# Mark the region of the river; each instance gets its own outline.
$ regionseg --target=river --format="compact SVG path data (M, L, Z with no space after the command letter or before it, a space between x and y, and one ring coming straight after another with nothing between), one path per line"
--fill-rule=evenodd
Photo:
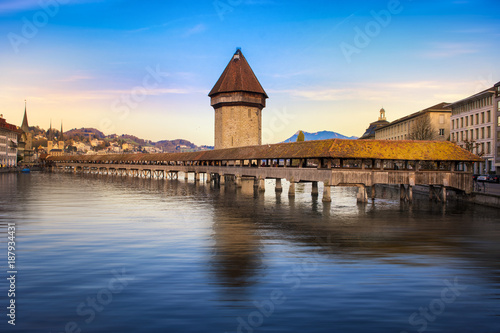
M334 188L331 203L325 204L310 194L311 184L298 184L295 199L288 199L286 182L282 195L275 194L272 180L267 182L265 194L254 195L250 184L241 189L228 185L218 188L191 180L162 180L75 174L32 173L28 174L0 174L1 298L0 332L382 332L500 332L500 210L450 201L445 205L417 196L413 204L400 203L397 194L379 188L378 198L366 204L357 204L355 188ZM8 224L15 227L15 274L8 274ZM8 315L11 300L15 302L15 327ZM8 296L11 285L10 275L15 275L15 295Z

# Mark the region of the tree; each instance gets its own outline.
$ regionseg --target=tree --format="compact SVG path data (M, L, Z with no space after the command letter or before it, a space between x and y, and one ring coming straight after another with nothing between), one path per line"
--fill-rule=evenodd
M301 142L305 141L305 137L304 133L300 130L298 135L297 138L296 142Z
M461 144L459 144L462 148L472 153L474 153L474 150L477 156L481 157L484 155L484 151L479 151L480 143L478 143L474 140L470 140L466 139L467 140L463 140Z
M411 140L432 140L436 137L435 132L432 127L430 118L428 114L416 118L413 124L410 129L408 138Z

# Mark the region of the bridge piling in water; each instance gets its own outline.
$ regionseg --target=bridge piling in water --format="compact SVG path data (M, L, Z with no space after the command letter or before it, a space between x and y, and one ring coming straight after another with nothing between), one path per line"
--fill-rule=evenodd
M329 182L327 181L322 182L324 183L323 193L322 202L331 202L331 187Z
M312 185L311 195L314 197L318 196L318 182L313 180Z
M288 192L288 196L291 197L295 197L295 182L293 178L289 181L290 183Z
M274 181L276 182L275 187L275 192L277 193L281 193L283 190L282 186L282 182L281 178L278 178Z

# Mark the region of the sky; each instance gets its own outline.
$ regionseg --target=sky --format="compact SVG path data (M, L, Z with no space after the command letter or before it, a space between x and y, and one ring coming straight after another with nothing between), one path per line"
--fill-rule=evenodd
M500 1L496 0L388 0L329 1L227 0L186 1L90 0L0 0L0 112L8 122L21 126L26 99L29 124L47 129L50 123L58 129L62 121L65 131L73 128L94 127L108 134L129 134L153 141L184 138L198 145L214 145L214 114L208 95L237 48L241 47L243 53L269 97L263 113L263 144L284 141L299 130L310 132L329 130L348 136L361 136L371 121L377 120L380 108L385 107L387 118L391 121L442 102L454 102L490 87L500 80Z

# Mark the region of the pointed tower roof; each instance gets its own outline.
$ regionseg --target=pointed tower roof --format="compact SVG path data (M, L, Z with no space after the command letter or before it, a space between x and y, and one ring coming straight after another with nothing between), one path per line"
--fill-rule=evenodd
M58 141L64 141L63 130L63 124L61 120L61 124L60 137Z
M23 120L21 128L23 131L23 132L27 133L29 132L29 128L27 116L26 99L25 102L25 108Z
M245 92L258 93L263 94L268 99L267 95L241 51L242 50L238 48L219 79L209 94L210 97L220 93L233 92Z

